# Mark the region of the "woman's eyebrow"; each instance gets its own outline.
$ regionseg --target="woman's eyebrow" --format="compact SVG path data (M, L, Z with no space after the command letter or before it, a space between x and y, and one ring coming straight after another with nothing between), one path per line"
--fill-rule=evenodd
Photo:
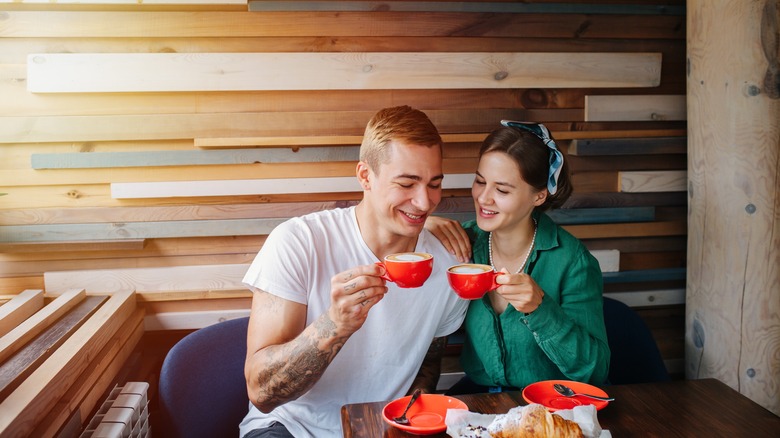
M501 181L496 181L495 184L501 186L503 186L511 188L516 188L516 186L510 183ZM483 175L481 175L479 171L476 171L476 174L480 177L484 179L485 179Z

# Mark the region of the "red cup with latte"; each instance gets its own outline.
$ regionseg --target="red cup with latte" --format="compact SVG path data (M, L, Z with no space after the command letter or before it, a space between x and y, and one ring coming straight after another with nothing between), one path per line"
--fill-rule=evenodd
M384 257L383 261L376 263L384 268L385 272L382 276L385 280L395 282L400 288L416 288L422 286L431 274L433 266L433 257L431 254L418 252L395 253Z
M462 298L472 300L481 298L485 293L498 287L495 279L501 273L495 272L491 266L482 264L459 264L453 266L448 269L447 274L449 283L453 290Z

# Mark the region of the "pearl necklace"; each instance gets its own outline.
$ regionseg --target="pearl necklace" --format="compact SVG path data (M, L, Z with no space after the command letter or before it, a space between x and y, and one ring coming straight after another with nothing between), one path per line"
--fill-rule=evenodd
M516 273L520 273L524 268L532 250L534 246L536 234L538 228L536 220L534 218L534 231L533 235L532 240L526 253L522 263L520 267ZM493 261L492 240L492 232L490 232L488 241L489 247L489 259L490 265L494 271L498 272L494 265Z

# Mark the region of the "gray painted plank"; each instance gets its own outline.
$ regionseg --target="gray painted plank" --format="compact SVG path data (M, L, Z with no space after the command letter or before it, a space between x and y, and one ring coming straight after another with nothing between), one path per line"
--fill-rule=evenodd
M46 169L109 168L159 166L207 165L265 163L310 162L357 161L359 156L359 146L339 147L270 148L256 149L194 150L138 152L100 152L31 154L32 169Z
M683 154L687 153L687 137L660 137L654 138L612 139L576 139L571 142L568 152L570 155L583 156L632 155L655 154Z
M187 221L158 221L138 222L33 225L0 226L0 242L7 243L110 240L116 239L171 238L183 237L208 236L266 235L287 218L253 218L249 219L234 219ZM553 220L563 225L601 223L648 221L654 219L654 207L634 207L632 208L586 209L555 210L549 213ZM474 212L440 213L440 215L463 222L474 219Z
M285 1L249 0L249 10L258 12L325 11L356 12L385 11L408 12L461 12L484 13L538 13L561 14L617 14L640 15L685 15L685 7L676 5L588 4L557 3L493 2L450 2L428 1L394 1L390 2L370 1Z

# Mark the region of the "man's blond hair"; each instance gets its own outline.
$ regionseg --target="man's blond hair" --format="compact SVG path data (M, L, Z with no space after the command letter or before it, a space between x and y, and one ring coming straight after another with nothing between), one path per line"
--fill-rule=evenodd
M412 144L429 147L442 146L442 140L437 129L424 112L407 106L398 106L380 110L369 121L366 128L360 150L360 160L366 163L374 172L379 173L380 165L387 162L389 158L388 146L390 142L395 141L406 144Z

